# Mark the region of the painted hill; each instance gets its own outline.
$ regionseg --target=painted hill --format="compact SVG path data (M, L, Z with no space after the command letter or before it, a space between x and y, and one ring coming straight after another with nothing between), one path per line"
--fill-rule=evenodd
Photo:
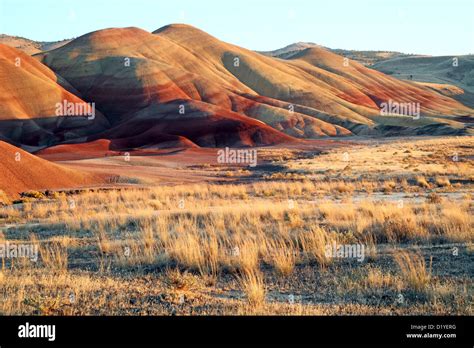
M6 193L9 197L13 198L17 197L20 193L31 190L39 190L69 188L85 186L103 182L102 178L86 173L75 170L73 171L64 167L42 159L0 140L0 171L2 174L0 177L0 190Z
M262 145L290 141L294 138L310 138L356 134L383 134L384 128L379 127L380 104L391 99L402 103L420 102L422 114L429 116L457 116L470 115L474 112L460 103L427 87L398 80L318 47L307 48L287 60L276 59L223 42L196 28L187 25L175 24L161 28L152 33L136 28L112 28L89 33L57 49L35 56L74 86L86 101L94 101L113 126L106 131L87 138L89 142L107 138L123 147L149 147L171 137L182 137L199 146L246 145ZM400 121L402 127L418 128L417 122L409 123L405 118ZM432 123L445 125L443 119L430 119ZM459 134L459 126L452 131Z
M370 115L380 115L379 107L382 102L391 99L401 102L417 102L421 104L422 113L426 115L472 115L472 110L453 100L424 87L400 81L363 66L356 62L344 58L320 47L307 48L286 61L265 57L234 46L223 43L197 29L188 26L172 25L161 29L156 32L193 51L216 64L221 60L226 68L242 82L260 95L312 108L329 115L325 120L331 119L331 123L346 126L353 131L355 125L370 125ZM229 60L239 56L241 64L236 70ZM358 127L358 131L365 128Z
M241 83L231 73L221 71L174 42L162 36L152 34L137 28L103 30L86 35L61 48L39 56L42 61L68 80L79 90L86 100L95 101L100 109L106 114L113 127L106 132L90 138L91 142L101 137L112 139L112 143L123 148L130 142L129 147L149 147L164 141L168 142L174 137L176 142L182 142L184 138L199 146L244 145L263 145L294 141L291 135L306 132L324 136L326 132L336 135L339 128L307 116L295 114L290 116L290 111L269 105L265 109L267 115L281 113L280 120L276 120L270 125L251 116L258 111L259 102L242 96L247 93L257 98L257 94ZM70 58L74 55L78 55L76 60Z
M34 147L44 147L54 143L80 137L103 129L108 123L101 113L97 111L94 120L90 120L86 117L64 116L65 113L57 113L57 104L66 102L75 105L86 106L85 102L79 97L80 93L76 90L65 80L35 59L16 49L5 45L0 45L0 138L14 144Z
M290 60L302 68L306 68L307 64L330 72L336 75L330 76L327 82L337 86L336 82L342 82L344 86L351 86L365 96L350 100L359 105L365 105L372 108L375 104L377 110L382 101L394 100L398 102L413 103L420 103L422 114L427 116L444 115L464 115L471 114L473 111L452 99L434 92L430 89L410 82L398 80L377 71L368 68L354 61L347 61L346 67L341 62L341 57L329 51L319 48L309 48L292 57ZM352 98L357 95L352 92L349 96Z

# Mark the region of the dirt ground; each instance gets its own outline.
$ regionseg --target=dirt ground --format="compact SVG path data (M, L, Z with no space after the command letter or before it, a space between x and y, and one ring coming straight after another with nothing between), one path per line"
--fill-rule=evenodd
M77 315L107 314L114 315L242 315L255 314L288 315L393 314L402 315L473 314L474 237L473 204L474 166L474 137L420 138L352 139L335 142L320 141L300 147L283 148L271 147L257 149L258 166L216 163L216 150L178 150L151 156L119 156L91 159L57 161L68 168L110 175L110 183L102 187L30 193L13 204L0 207L0 243L26 244L38 247L38 260L11 257L3 259L0 275L0 314Z

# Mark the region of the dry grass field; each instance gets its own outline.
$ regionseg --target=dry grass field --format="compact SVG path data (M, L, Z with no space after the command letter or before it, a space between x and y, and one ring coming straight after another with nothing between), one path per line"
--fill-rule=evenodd
M193 183L165 183L127 176L127 184L80 190L30 192L17 201L0 206L0 243L30 243L39 247L38 262L23 258L3 259L0 274L0 314L73 315L259 315L430 314L473 315L474 235L473 201L474 171L474 137L446 137L441 138L396 138L384 140L352 140L319 150L284 149L268 147L258 149L259 163L256 167L239 167L213 163L166 168L169 177L179 177L180 171L195 172L198 178L211 178Z

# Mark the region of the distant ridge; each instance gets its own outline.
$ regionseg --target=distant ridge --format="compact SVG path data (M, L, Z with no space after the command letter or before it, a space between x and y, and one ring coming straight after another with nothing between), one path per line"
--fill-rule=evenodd
M259 53L269 56L284 59L288 59L290 58L299 52L308 48L319 47L330 51L339 55L343 56L367 66L370 66L376 63L389 59L400 57L407 57L412 55L391 51L371 51L367 50L363 51L357 50L337 49L333 49L309 42L298 42L286 46L282 48L271 51L259 51Z
M24 52L29 55L31 55L42 52L54 49L62 46L66 44L71 41L71 39L59 40L61 41L45 42L35 41L25 38L17 36L13 36L2 34L0 34L0 44L2 44L16 48Z

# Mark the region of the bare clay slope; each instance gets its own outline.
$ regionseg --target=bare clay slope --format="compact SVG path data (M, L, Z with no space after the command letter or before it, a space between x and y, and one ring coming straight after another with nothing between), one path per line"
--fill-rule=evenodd
M78 187L103 182L102 178L83 172L75 170L73 171L62 166L47 161L2 141L0 141L0 190L5 192L10 197L17 197L20 193L31 190L39 190L54 189Z
M78 92L63 79L57 75L50 69L35 59L14 48L0 44L0 138L17 145L34 148L40 148L69 139L79 138L83 136L106 128L108 122L98 110L94 120L89 120L85 117L66 116L57 113L56 104L65 102L77 105L85 104L83 100L77 96Z
M305 68L306 64L329 71L341 78L348 84L352 85L367 96L377 104L381 101L386 101L391 99L400 102L416 102L420 103L421 111L424 115L463 115L470 114L472 110L464 106L455 100L434 92L430 89L407 81L401 81L379 72L368 68L359 63L352 61L348 61L347 67L341 64L341 57L324 49L318 48L309 48L292 57L291 60L300 67Z
M232 45L226 44L195 28L181 25L171 25L158 30L156 34L170 39L216 65L222 64L243 83L261 95L311 107L330 114L346 117L361 122L366 117L379 113L379 104L390 99L399 102L420 102L423 115L472 115L473 110L450 98L439 94L428 88L393 78L368 68L352 60L348 60L321 47L310 47L295 55L288 61L271 58ZM235 68L233 59L239 58L240 65Z
M113 126L108 131L88 139L94 141L101 137L113 140L111 145L122 148L150 147L174 137L178 145L183 145L181 135L200 146L243 145L264 145L294 140L292 138L259 121L233 110L231 96L240 97L231 91L241 88L243 93L253 93L250 89L240 84L238 80L229 76L223 76L192 53L169 40L136 28L102 30L83 36L63 47L40 56L42 61L68 80L80 91L86 100L94 101L107 116Z
M474 107L474 55L466 55L462 56L423 57L402 57L380 62L374 65L374 69L401 79L409 79L421 82L437 84L443 86L449 86L441 88L450 88L449 85L454 85L461 89L461 93L457 92L454 96L455 99L470 107ZM436 89L437 86L430 85Z

